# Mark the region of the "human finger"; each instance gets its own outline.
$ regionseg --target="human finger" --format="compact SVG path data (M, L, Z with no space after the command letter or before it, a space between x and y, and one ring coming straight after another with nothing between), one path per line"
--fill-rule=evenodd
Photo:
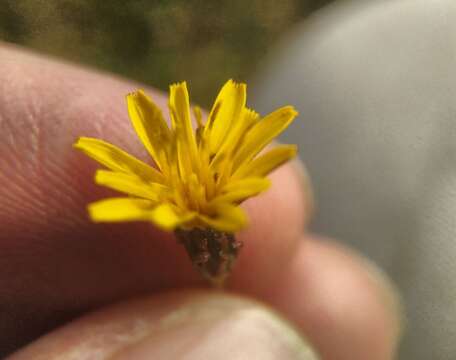
M0 49L0 123L2 138L0 145L0 197L2 204L0 208L0 279L2 286L0 293L0 307L3 313L0 325L0 337L6 351L26 342L81 312L127 297L173 287L203 284L192 269L183 249L170 234L163 233L146 223L93 225L87 218L86 207L89 202L114 194L109 190L96 186L93 182L93 176L98 165L73 149L72 144L81 135L95 137L108 141L147 161L146 153L130 126L123 97L140 85L131 82L61 63L6 46ZM251 220L251 227L239 236L246 245L240 255L249 261L240 261L237 271L247 268L252 272L270 274L287 262L292 255L307 217L306 202L302 187L303 181L292 167L284 166L272 175L273 186L266 194L246 204ZM151 90L156 102L164 108L166 103L163 96ZM274 262L266 261L266 254L274 254Z
M351 250L331 240L307 234L296 250L296 254L289 263L272 277L265 279L258 275L255 280L248 274L240 275L236 280L236 290L262 299L272 305L290 319L294 321L325 360L387 360L394 359L401 333L404 317L399 295L387 276L370 261ZM258 282L252 287L254 281Z
M264 360L280 359L315 360L316 356L305 341L293 327L270 309L252 300L214 291L196 292L181 291L151 296L117 305L87 316L49 334L10 357L9 360L42 359L50 360L75 357L79 359L136 359L225 359L256 358Z

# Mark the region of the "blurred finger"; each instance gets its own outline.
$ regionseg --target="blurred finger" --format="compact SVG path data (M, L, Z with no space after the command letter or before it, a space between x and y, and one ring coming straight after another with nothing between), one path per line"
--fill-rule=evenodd
M290 325L269 309L253 301L225 294L213 292L175 292L164 295L159 295L119 305L85 317L64 327L41 339L11 357L10 360L41 359L47 360L76 358L81 359L158 359L263 359L291 359L312 360L317 358L309 346Z
M48 359L71 357L78 353L79 358L91 358L95 353L101 359L116 355L115 359L169 358L178 359L184 355L190 358L235 358L239 357L269 359L302 359L312 358L309 345L275 315L258 304L226 294L178 292L154 297L116 306L84 318L46 336L17 354L13 359L41 358ZM270 292L259 294L298 324L300 333L305 335L321 358L327 360L393 360L400 329L400 311L396 296L386 279L365 260L331 242L311 240L304 244L294 261L274 280L270 280Z
M399 340L403 315L397 292L384 274L369 261L344 247L328 240L308 237L298 248L295 256L288 266L271 278L265 279L257 275L257 281L264 284L251 287L251 281L246 281L241 277L236 279L239 290L263 299L278 309L289 318L296 322L325 360L386 360L393 359ZM259 294L257 289L263 289Z

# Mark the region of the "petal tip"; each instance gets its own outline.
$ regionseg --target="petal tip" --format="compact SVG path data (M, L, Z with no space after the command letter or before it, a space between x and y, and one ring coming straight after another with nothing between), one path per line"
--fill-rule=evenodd
M183 81L179 82L173 83L169 86L170 90L171 91L175 91L180 88L187 89L187 83L186 81Z
M127 94L126 96L127 102L130 100L136 100L140 98L147 98L147 96L144 90L142 89L138 89L134 91Z
M289 113L290 115L297 116L299 113L294 106L290 105L288 105L283 107L283 110Z
M72 145L72 147L76 149L80 149L81 145L81 137L79 137Z
M293 144L289 145L290 156L293 157L297 155L298 150L298 146L296 144Z
M108 171L99 169L95 171L94 182L99 185L101 185L102 184L104 179L105 179L105 173Z
M101 218L99 216L98 212L96 208L96 203L92 203L87 205L87 210L88 218L93 222L97 223L102 222Z
M81 136L72 144L73 148L80 150L84 150L89 144L90 146L89 142L92 140L94 140L93 138Z

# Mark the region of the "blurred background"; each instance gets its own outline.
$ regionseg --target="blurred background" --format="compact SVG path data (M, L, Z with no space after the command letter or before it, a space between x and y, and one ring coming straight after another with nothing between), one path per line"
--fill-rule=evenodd
M259 62L282 34L294 24L332 0L282 0L279 7L276 0L241 0L219 1L189 0L134 0L129 2L118 0L109 1L99 0L2 0L0 8L0 39L26 46L42 52L109 71L164 89L172 82L186 80L190 83L192 99L201 105L208 106L219 88L228 78L246 80Z

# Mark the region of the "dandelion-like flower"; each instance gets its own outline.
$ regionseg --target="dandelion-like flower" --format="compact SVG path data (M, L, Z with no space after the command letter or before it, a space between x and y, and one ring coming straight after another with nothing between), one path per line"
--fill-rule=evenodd
M264 191L271 185L266 177L270 172L294 156L297 150L295 145L279 145L258 156L263 149L290 124L298 113L290 106L285 106L262 118L254 111L246 107L246 85L229 80L220 91L205 124L199 107L193 107L196 131L193 125L186 82L170 85L169 110L171 121L169 127L157 105L141 89L127 96L128 113L135 131L155 162L156 167L151 166L108 143L94 138L80 137L74 146L109 169L97 170L95 177L96 183L121 192L127 196L106 199L90 204L88 208L90 218L96 222L148 221L165 230L174 231L186 248L193 262L205 277L215 283L222 282L230 270L240 244L234 239L234 233L247 225L246 213L239 206L243 201Z

